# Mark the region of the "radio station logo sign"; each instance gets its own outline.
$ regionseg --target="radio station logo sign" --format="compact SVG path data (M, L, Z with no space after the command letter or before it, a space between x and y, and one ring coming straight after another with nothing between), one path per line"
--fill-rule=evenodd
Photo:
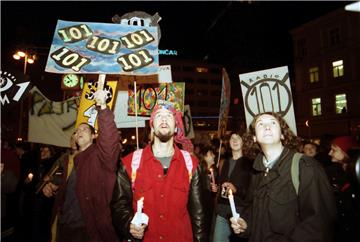
M12 101L18 102L21 98L27 89L30 83L30 81L25 81L25 76L22 74L6 71L0 70L1 79L0 82L0 97L1 105L9 104Z
M249 73L239 75L245 109L246 121L248 127L256 114L267 112L275 112L281 115L285 119L292 131L296 134L297 132L293 104L293 100L290 85L289 73L287 66L270 69Z
M114 74L137 75L147 75L156 74L158 70L158 39L156 27L142 26L136 26L120 24L82 22L73 22L58 20L49 54L45 71L56 73L75 73Z

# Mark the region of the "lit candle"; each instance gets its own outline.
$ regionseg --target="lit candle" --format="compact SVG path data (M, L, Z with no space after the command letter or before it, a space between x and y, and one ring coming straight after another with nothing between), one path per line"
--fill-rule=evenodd
M137 213L142 213L143 205L144 197L140 198L137 202Z
M214 175L213 168L210 168L211 177L212 183L215 183L215 179Z
M28 176L29 181L32 181L33 175L32 173L29 173Z
M234 200L233 193L232 195L232 191L233 190L229 189L229 193L228 198L229 200L232 213L232 216L235 218L239 218L240 216L236 211Z

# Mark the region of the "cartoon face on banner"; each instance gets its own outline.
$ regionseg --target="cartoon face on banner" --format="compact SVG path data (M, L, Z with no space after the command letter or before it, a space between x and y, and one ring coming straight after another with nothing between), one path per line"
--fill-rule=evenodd
M48 58L45 71L56 73L83 73L106 74L141 75L147 75L156 74L158 70L158 40L156 27L140 26L134 26L122 24L97 23L85 22L73 22L58 20Z
M30 82L31 81L25 81L25 77L24 75L17 72L10 71L0 70L1 79L0 80L0 97L1 105L9 104L12 101L18 102L23 95L26 91L29 86Z
M158 13L156 13L152 16L145 12L141 11L135 11L133 12L127 13L123 15L120 17L117 15L113 16L112 20L114 23L118 23L136 26L152 26L157 28L158 34L158 40L160 41L161 36L161 32L160 27L158 23L161 19L161 18Z
M97 129L97 116L98 114L94 100L94 94L97 89L97 81L90 81L86 82L83 90L78 111L78 114L75 127L84 122L89 124ZM107 93L107 97L106 102L110 109L111 109L113 105L114 95L115 90L116 92L117 81L107 81L104 86L104 89Z
M247 127L252 121L254 116L260 113L267 112L275 112L281 115L285 119L292 131L296 134L297 132L291 91L288 70L287 66L276 68L243 74L240 75L240 82L244 101Z
M160 100L167 101L173 103L176 110L183 112L184 108L185 87L185 83L155 83L151 84L143 84L137 85L137 116L150 116L153 109L156 103ZM128 115L135 115L135 102L134 87L131 83L128 90L129 94L128 105Z

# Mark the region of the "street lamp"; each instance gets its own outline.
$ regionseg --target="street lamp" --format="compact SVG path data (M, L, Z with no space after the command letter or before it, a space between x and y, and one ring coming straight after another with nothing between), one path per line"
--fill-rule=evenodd
M22 58L24 58L24 65L23 72L25 76L26 74L27 68L27 64L32 64L35 62L36 56L36 55L32 53L28 53L24 51L20 50L13 55L13 57L15 60L19 60ZM20 101L19 121L18 140L21 139L22 141L22 128L23 110L23 100Z
M19 59L24 58L24 69L23 71L25 76L26 74L27 66L28 62L29 64L33 64L35 62L36 56L35 54L30 54L20 50L21 51L17 51L13 56L14 59L17 60L21 60Z

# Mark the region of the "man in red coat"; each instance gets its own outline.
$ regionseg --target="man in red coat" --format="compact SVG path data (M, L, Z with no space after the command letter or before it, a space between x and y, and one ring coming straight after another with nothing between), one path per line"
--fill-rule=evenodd
M79 149L75 156L69 155L64 164L63 174L61 183L57 185L50 182L44 187L43 192L46 196L50 197L56 194L54 210L55 212L54 221L57 226L53 231L52 241L63 242L116 242L118 239L111 222L110 203L116 177L116 170L119 151L119 141L118 132L114 120L114 114L106 107L106 92L102 90L95 93L97 106L99 106L98 115L99 135L95 134L94 128L86 123L79 124L74 137ZM92 142L97 138L96 143Z
M201 168L197 159L188 152L178 148L174 142L181 144L184 149L191 150L192 146L191 142L184 137L181 113L176 111L168 102L155 107L150 120L151 131L153 135L153 142L141 150L135 151L124 158L119 170L111 204L113 223L116 230L119 234L130 240L143 239L144 242L166 241L177 242L208 241L206 230L204 210L202 201ZM134 211L137 212L137 201L143 197L143 211L149 218L148 225L144 224L137 226L131 223L134 216Z

